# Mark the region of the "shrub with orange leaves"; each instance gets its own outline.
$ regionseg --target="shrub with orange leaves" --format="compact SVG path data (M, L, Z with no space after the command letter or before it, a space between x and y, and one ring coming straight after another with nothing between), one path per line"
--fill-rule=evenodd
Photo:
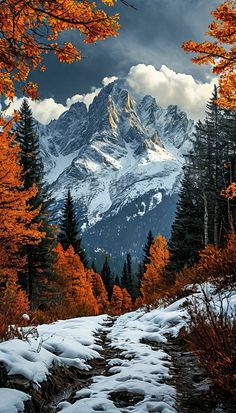
M220 248L214 245L208 245L205 249L200 252L200 260L191 267L184 268L180 273L176 274L176 279L175 284L166 294L167 296L172 297L179 298L185 295L185 286L190 284L194 287L195 284L199 284L208 281L212 282L220 290L225 287L228 288L236 283L236 234L229 234L227 243L224 248Z
M236 57L235 53L236 43L236 7L235 0L226 1L217 7L212 13L214 20L209 26L209 29L206 34L214 39L213 41L206 41L202 43L191 41L184 42L183 47L186 52L197 53L197 57L192 58L192 62L199 64L212 64L212 73L219 75L219 97L216 103L225 108L236 110Z
M196 305L189 308L190 320L190 325L185 338L187 342L188 349L195 353L199 359L200 363L206 368L208 374L214 383L223 390L235 396L236 392L236 325L235 314L228 315L224 308L223 302L218 306L219 312L212 308L209 302L209 298L204 292L204 297L200 311L198 306Z
M63 313L58 316L63 318L98 314L99 310L97 301L93 294L91 278L86 273L85 269L79 257L75 252L71 245L65 252L62 246L59 243L56 248L57 255L56 266L57 277L56 284L58 291L57 297L58 301L57 306L55 306L55 313L60 307L63 311Z
M166 240L163 236L159 235L154 239L154 241L150 248L150 262L147 266L147 268L142 281L142 290L141 288L143 299L145 304L152 304L159 296L161 291L165 288L166 284L164 276L164 269L169 259L169 252L167 248L167 244Z
M17 334L17 330L24 322L23 315L29 311L29 303L25 292L21 289L17 283L17 276L15 270L8 271L8 277L6 283L4 283L4 287L0 289L0 339L6 339L11 337L13 332ZM12 330L11 325L15 326Z
M70 63L81 60L81 53L76 46L69 42L62 44L57 40L63 31L75 30L82 36L85 43L91 43L117 35L119 28L119 14L109 15L102 8L98 9L95 1L83 0L79 1L75 0L58 0L54 1L36 0L0 0L0 95L4 95L13 100L15 93L15 83L19 82L23 83L22 91L34 99L37 97L37 84L32 82L26 83L30 71L40 68L41 72L45 70L43 63L45 54L52 52L56 55L59 61ZM110 0L100 0L106 6L113 6L116 1Z

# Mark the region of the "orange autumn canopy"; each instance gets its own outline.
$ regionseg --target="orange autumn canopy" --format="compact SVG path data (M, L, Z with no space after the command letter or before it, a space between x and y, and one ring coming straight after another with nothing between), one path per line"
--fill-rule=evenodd
M232 109L236 111L236 5L235 0L227 1L218 6L216 10L212 11L212 16L214 17L214 21L209 25L209 29L206 34L214 39L213 41L206 41L202 43L191 41L184 42L183 47L185 51L190 52L197 53L197 56L192 59L193 62L199 64L209 64L213 65L212 72L220 76L219 81L219 97L217 101L219 105L228 109Z
M78 34L82 34L84 43L91 43L117 34L119 27L118 19L119 19L118 13L110 16L103 10L97 8L96 3L88 0L78 1L73 0L0 0L0 95L5 95L11 99L15 96L15 82L23 82L22 91L33 98L37 98L37 85L31 82L26 83L29 74L32 69L40 68L41 72L45 70L43 63L45 53L53 51L60 62L72 63L81 59L81 51L71 42L59 43L58 38L62 32L76 29ZM116 0L100 0L106 6L113 6Z

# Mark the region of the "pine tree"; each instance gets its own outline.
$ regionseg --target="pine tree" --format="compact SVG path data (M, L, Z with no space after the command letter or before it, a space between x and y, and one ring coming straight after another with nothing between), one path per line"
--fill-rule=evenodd
M122 288L126 288L127 284L127 261L125 260L123 267L121 281L121 286Z
M167 268L171 271L178 271L182 269L184 265L192 265L198 258L200 250L209 244L213 244L220 247L224 245L229 232L234 233L234 207L233 203L223 197L222 192L232 180L234 172L232 166L234 162L236 151L236 141L235 137L236 125L236 115L221 109L214 103L217 98L217 90L215 87L212 98L207 105L206 118L205 122L196 124L196 132L193 141L193 148L187 156L187 164L184 168L184 176L177 206L176 217L172 227L172 231L169 246L171 257Z
M192 265L197 260L199 252L204 247L203 234L203 208L202 201L199 206L198 191L195 190L193 177L190 174L188 167L184 168L184 176L182 180L176 211L175 220L172 226L171 237L169 241L168 246L170 253L170 260L167 267L167 271L178 272L186 265Z
M88 264L85 252L81 246L81 239L79 235L75 209L73 199L70 190L68 190L64 203L64 204L60 226L60 233L58 237L58 243L59 241L66 251L71 244L76 252L79 256L86 268Z
M145 255L144 256L143 263L144 271L145 273L146 267L150 262L150 248L154 241L154 239L151 229L148 233L147 238L147 240L143 250Z
M48 299L49 292L48 288L50 281L55 277L54 270L55 255L53 251L55 246L54 228L49 221L49 214L48 210L50 203L50 196L46 187L43 183L43 166L40 154L39 139L35 126L31 110L26 100L24 100L20 109L20 117L16 124L16 140L20 146L20 162L22 170L23 189L28 190L36 186L37 192L28 201L31 210L36 212L33 222L40 224L40 229L44 235L40 243L37 245L22 247L22 253L26 258L26 264L23 272L19 274L21 283L27 292L33 308L44 306Z
M108 258L106 255L105 259L101 273L101 276L107 292L109 301L110 301L112 294L113 286L113 282L112 275L108 260Z
M135 284L134 280L134 276L132 270L132 258L130 253L128 253L127 256L127 281L125 287L129 294L132 298L134 300L136 296Z
M16 139L20 146L20 163L22 168L23 174L24 188L29 189L34 184L41 187L43 176L43 166L40 154L39 139L36 130L31 110L25 98L24 99L19 112L20 117L16 124ZM32 198L32 204L34 205L36 199Z
M125 260L122 273L121 286L121 287L126 289L134 301L137 296L138 296L138 285L135 275L132 270L132 258L130 253L128 253L126 257L126 262Z
M144 263L140 262L138 264L137 274L136 272L137 288L138 296L140 296L141 292L141 285L144 273L144 269L143 264Z

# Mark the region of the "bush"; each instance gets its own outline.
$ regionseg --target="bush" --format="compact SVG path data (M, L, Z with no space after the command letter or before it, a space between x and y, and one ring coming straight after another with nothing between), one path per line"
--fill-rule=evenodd
M209 376L215 384L225 391L232 394L236 395L236 323L235 314L229 314L229 304L227 309L224 308L222 299L220 306L219 311L211 307L209 298L204 294L203 306L199 311L199 304L194 306L190 306L189 310L190 316L190 325L187 337L187 342L189 350L196 354L200 361L205 367Z

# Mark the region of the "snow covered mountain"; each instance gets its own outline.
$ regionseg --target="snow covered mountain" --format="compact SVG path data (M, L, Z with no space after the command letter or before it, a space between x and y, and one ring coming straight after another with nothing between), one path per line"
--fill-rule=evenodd
M78 206L78 214L83 232L83 240L87 248L107 251L117 257L130 251L137 257L141 255L147 232L151 228L154 233L161 232L168 237L174 213L184 154L190 146L190 137L193 132L194 122L188 119L186 114L173 105L165 109L161 108L152 97L147 95L140 101L136 103L122 81L116 81L103 88L87 110L85 103L75 103L55 121L46 126L39 125L41 147L48 181L52 186L56 199L59 203L69 187Z

